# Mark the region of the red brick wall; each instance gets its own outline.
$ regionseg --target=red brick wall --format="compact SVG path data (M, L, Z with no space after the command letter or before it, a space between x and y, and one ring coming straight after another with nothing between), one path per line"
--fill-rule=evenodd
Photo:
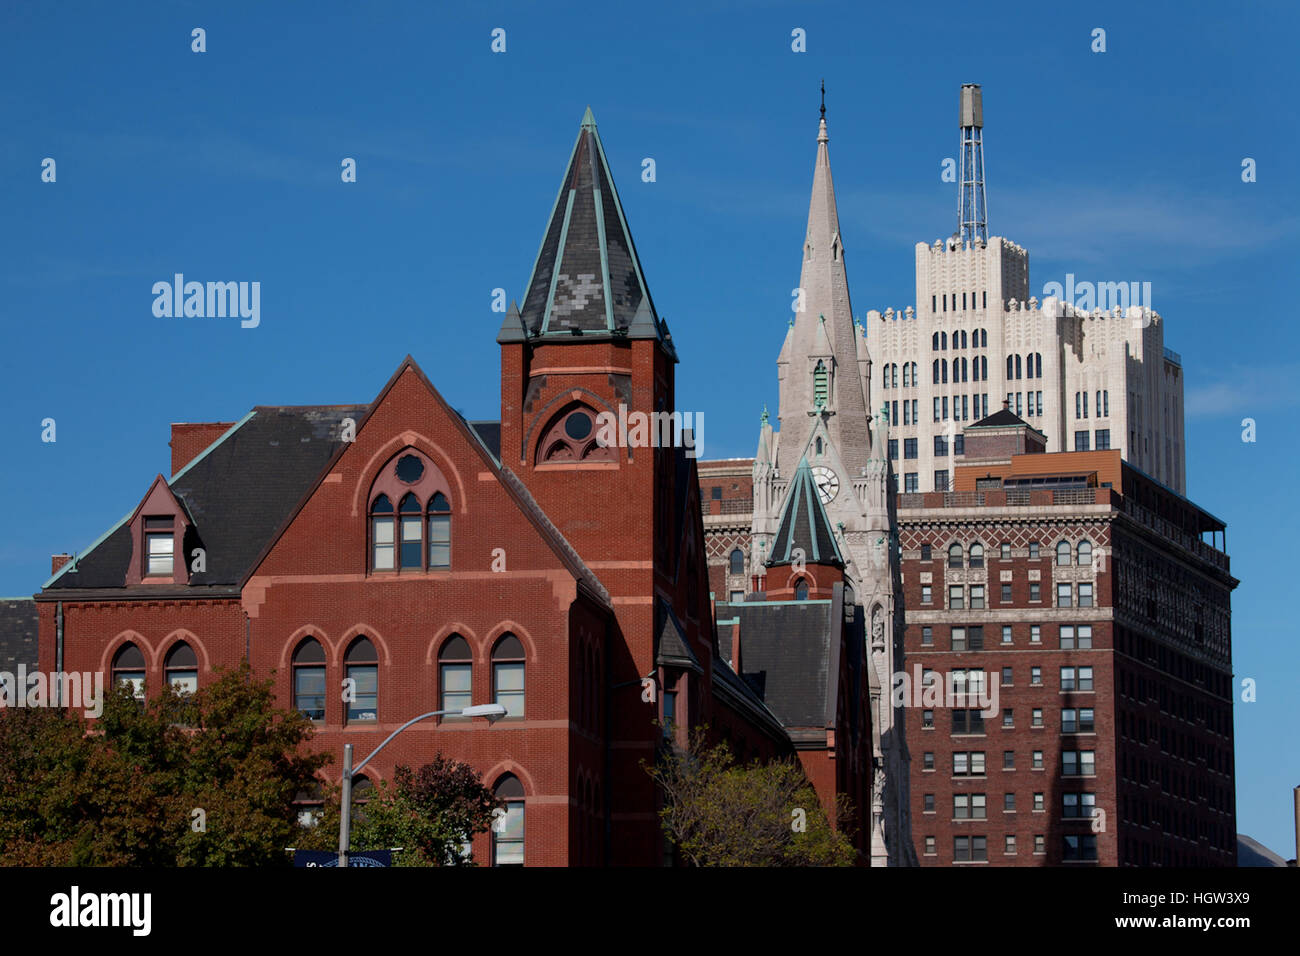
M171 427L171 438L169 445L171 452L171 474L175 475L191 461L223 435L235 423L229 422L218 422L214 423L173 423Z

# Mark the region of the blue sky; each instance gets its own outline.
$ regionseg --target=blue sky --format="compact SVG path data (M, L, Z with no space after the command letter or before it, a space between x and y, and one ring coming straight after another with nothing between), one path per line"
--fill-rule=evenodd
M955 186L940 181L942 159L957 155L957 91L963 81L983 84L990 231L1028 248L1032 288L1056 278L1147 282L1186 370L1188 496L1226 521L1234 574L1234 671L1258 681L1257 702L1236 704L1239 829L1292 857L1291 787L1300 782L1298 749L1284 743L1296 722L1300 664L1283 560L1293 546L1298 356L1293 304L1300 217L1296 124L1295 5L1282 3L912 4L694 2L681 4L393 3L224 3L4 5L0 9L0 431L0 595L32 594L47 577L51 552L81 550L139 500L155 473L168 471L170 421L236 420L253 405L368 402L409 351L467 417L497 418L499 357L492 289L520 297L585 106L592 105L651 290L679 348L678 407L706 414L707 457L752 455L761 406L776 407L775 363L796 282L815 148L819 80L825 76L832 157L855 312L914 304L913 245L954 231ZM179 271L191 279L261 281L261 326L242 330L237 319L155 319L151 286ZM357 159L358 182L340 182L341 158ZM192 28L207 30L207 53L190 52ZM41 419L57 420L57 443L41 443ZM1242 158L1257 160L1258 182L1241 182ZM40 182L42 158L56 159L57 182ZM1242 418L1255 418L1259 440L1242 443ZM792 29L806 30L807 53L791 52ZM1093 28L1106 29L1106 53L1090 51ZM641 182L642 158L655 159L657 182ZM506 29L506 53L489 49L495 27Z

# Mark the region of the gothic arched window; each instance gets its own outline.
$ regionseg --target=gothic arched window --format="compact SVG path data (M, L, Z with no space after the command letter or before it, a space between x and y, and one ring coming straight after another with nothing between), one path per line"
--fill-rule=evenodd
M372 571L419 571L449 567L451 522L450 483L428 457L412 448L407 448L395 455L377 475L371 488L369 509L370 567Z
M551 421L538 444L536 460L538 464L561 464L599 462L617 462L615 444L603 445L599 439L605 437L598 426L596 413L588 406L575 402L562 409Z
M729 573L733 575L743 575L744 571L744 555L742 550L738 548L732 551L729 558L730 564Z

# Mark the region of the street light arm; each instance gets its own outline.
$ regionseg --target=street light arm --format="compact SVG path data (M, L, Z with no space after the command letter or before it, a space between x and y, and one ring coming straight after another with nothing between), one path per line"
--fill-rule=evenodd
M391 734L367 757L351 770L351 775L358 774L372 760L397 736L407 728L420 721L431 717L443 715L453 712L448 710L440 710L420 715L408 721Z

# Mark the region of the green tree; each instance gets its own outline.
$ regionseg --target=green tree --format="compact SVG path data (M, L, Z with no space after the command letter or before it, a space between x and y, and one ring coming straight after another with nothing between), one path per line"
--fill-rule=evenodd
M852 866L857 855L846 827L853 811L843 794L837 801L836 817L841 827L834 827L798 763L793 758L739 766L726 744L707 745L705 728L697 728L691 735L687 751L664 747L655 766L646 768L663 793L664 805L660 812L662 827L685 861L694 866Z
M270 680L254 681L246 665L222 673L191 697L182 697L169 687L141 704L124 685L106 692L102 717L89 726L78 715L56 710L9 710L0 714L0 854L8 863L35 865L104 866L282 865L288 862L283 850L297 833L293 796L310 786L317 770L331 758L302 751L313 730L299 712L275 710Z
M471 766L439 754L415 772L406 766L397 766L392 787L382 780L366 804L354 804L350 846L355 850L403 848L395 858L395 866L475 865L472 860L461 856L461 848L476 835L487 831L493 822L493 810L500 805ZM315 849L337 849L339 788L330 789L319 824L298 838L297 846Z

